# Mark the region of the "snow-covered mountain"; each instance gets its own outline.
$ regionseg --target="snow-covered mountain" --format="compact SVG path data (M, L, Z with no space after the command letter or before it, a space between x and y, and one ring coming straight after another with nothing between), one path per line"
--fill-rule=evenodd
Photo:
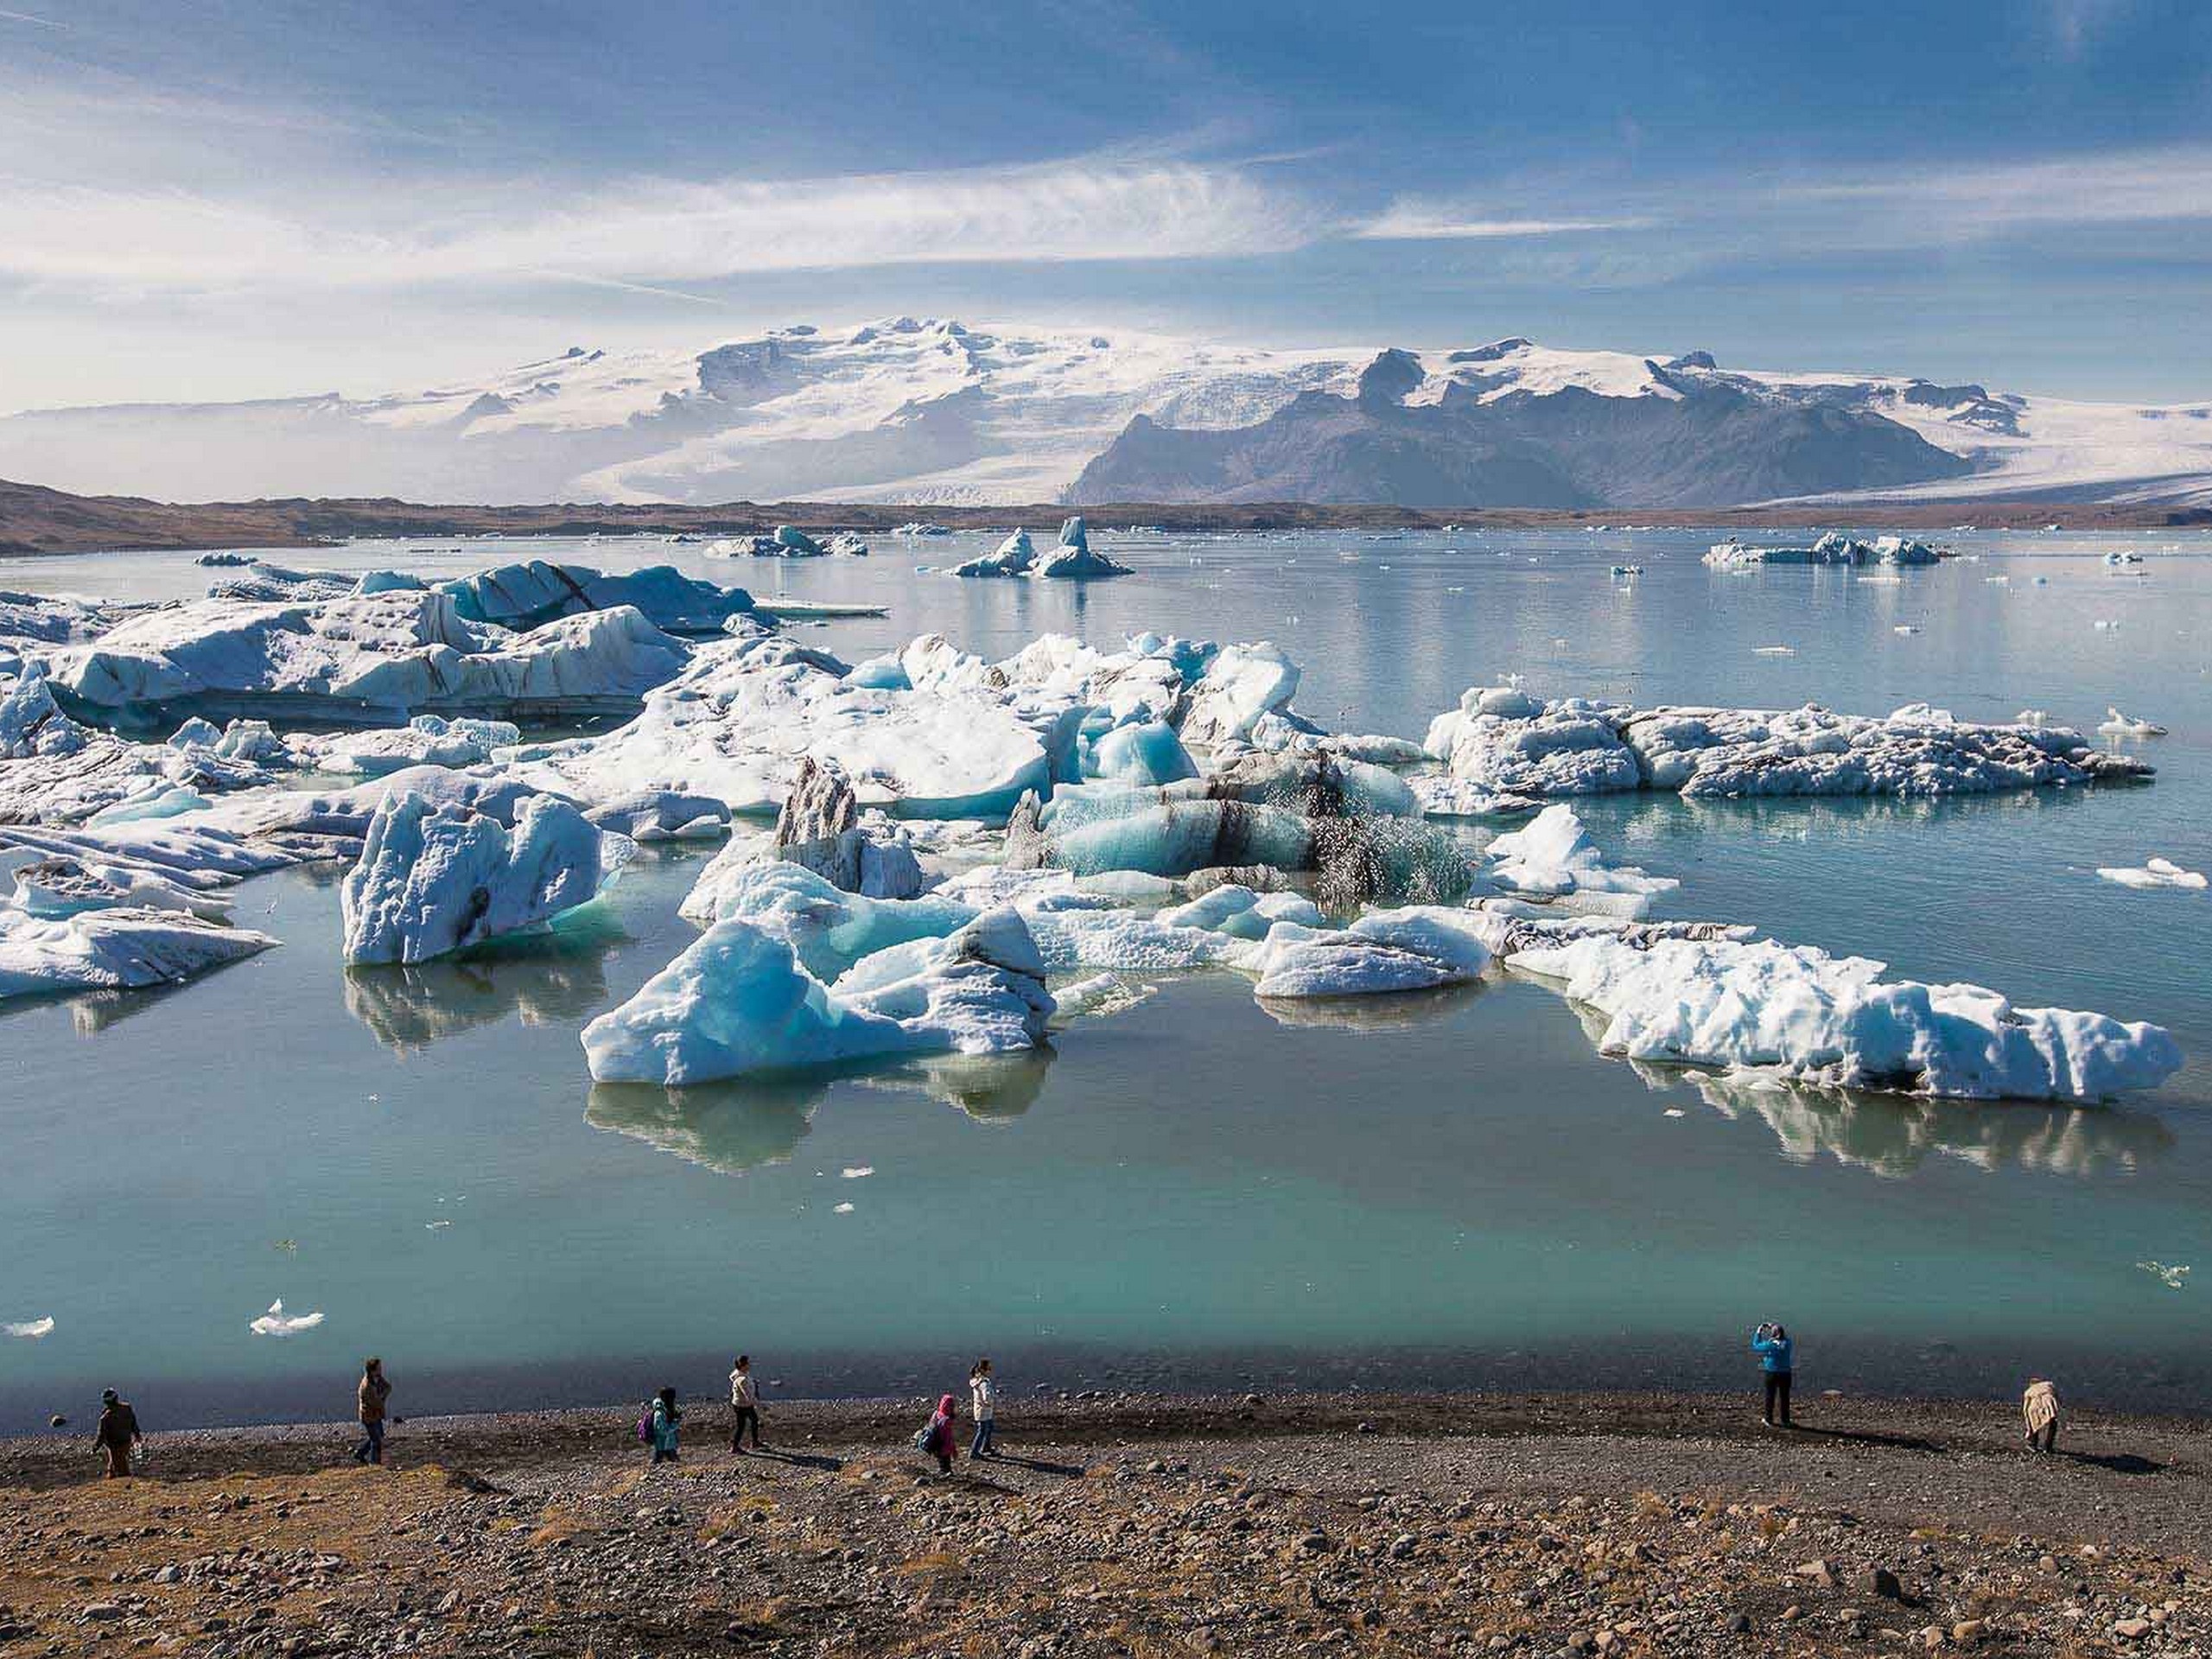
M445 501L831 499L933 504L1297 499L1427 505L1715 505L1789 498L1965 496L2212 503L2212 404L2157 409L2066 402L1900 377L1730 372L1701 352L1665 359L1550 349L1516 338L1466 349L1263 350L1141 334L967 327L956 321L901 318L834 330L802 325L696 352L569 352L480 382L358 400L333 395L247 403L121 405L29 411L0 419L0 474L84 493L129 492L175 499L382 495Z

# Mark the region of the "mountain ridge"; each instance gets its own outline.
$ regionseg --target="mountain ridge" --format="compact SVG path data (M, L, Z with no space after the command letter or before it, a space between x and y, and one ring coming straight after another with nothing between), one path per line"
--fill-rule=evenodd
M2212 404L2152 407L2050 399L1911 376L1732 370L1699 349L1668 356L1550 348L1516 334L1472 346L1268 350L1140 333L971 328L956 321L900 317L834 330L802 324L694 351L568 351L486 378L361 399L324 394L226 403L107 404L0 416L0 472L89 495L125 490L167 498L302 496L690 505L790 499L940 508L1128 500L1639 508L1808 499L1843 504L1896 497L2212 504Z

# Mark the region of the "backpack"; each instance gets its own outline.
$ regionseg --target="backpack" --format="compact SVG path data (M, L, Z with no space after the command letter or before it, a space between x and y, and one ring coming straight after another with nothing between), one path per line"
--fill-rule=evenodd
M931 1450L938 1431L938 1419L933 1413L931 1421L913 1434L912 1443L915 1450L926 1452Z
M638 1440L641 1443L649 1444L653 1441L652 1421L652 1412L650 1406L638 1421L636 1428Z

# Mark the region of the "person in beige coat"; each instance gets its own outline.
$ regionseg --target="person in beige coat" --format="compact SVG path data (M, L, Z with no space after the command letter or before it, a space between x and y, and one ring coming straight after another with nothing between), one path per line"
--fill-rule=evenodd
M2055 1452L2062 1407L2055 1383L2032 1376L2024 1391L2022 1403L2026 1438L2030 1445L2045 1454Z

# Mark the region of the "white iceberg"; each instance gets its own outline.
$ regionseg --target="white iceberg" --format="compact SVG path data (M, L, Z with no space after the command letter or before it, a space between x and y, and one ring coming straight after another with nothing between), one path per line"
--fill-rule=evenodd
M1585 906L1627 914L1639 913L1653 898L1680 887L1675 878L1652 876L1633 867L1609 867L1572 808L1554 803L1519 830L1496 837L1484 851L1492 861L1483 874L1494 888L1519 896L1548 899L1579 899Z
M1167 926L1195 928L1249 940L1264 940L1275 923L1287 921L1313 928L1322 927L1325 919L1319 907L1304 895L1289 890L1262 893L1238 883L1225 883L1212 888L1185 905L1160 912L1157 920Z
M549 796L532 796L518 806L512 830L489 816L437 804L410 792L384 804L368 826L362 855L340 887L346 963L422 963L495 937L543 923L592 900L634 850L631 842L593 826L574 806Z
M2107 719L2096 728L2100 734L2143 738L2168 735L2166 728L2148 720L2132 717L2124 714L2115 707L2108 707Z
M0 1323L0 1332L10 1338L31 1340L39 1340L52 1333L56 1327L56 1320L50 1315L27 1320Z
M2186 869L2163 857L2152 856L2141 868L2100 867L2095 873L2103 880L2138 889L2165 889L2204 890L2209 884L2206 874Z
M717 799L736 814L776 810L788 794L803 758L835 766L851 780L862 804L880 804L910 817L986 817L1003 814L1026 790L1047 790L1057 777L1073 777L1083 705L1065 697L953 685L902 690L855 684L837 662L782 639L703 646L683 676L648 696L641 715L614 733L547 749L533 772L552 787L595 800L649 790L671 791Z
M0 998L92 989L130 988L178 982L274 946L280 942L265 934L224 926L182 911L121 907L87 910L55 918L17 909L0 909Z
M1257 997L1289 999L1392 994L1474 981L1493 959L1473 912L1438 906L1409 906L1399 909L1371 911L1344 929L1325 931L1283 921L1273 927L1245 965L1260 976L1254 993Z
M1016 576L1029 574L1037 556L1027 530L1017 528L991 553L976 556L953 567L950 574L963 578Z
M830 986L801 966L789 942L744 920L720 921L624 1005L591 1022L582 1036L592 1077L598 1082L645 1082L676 1088L756 1071L886 1056L940 1052L983 1055L1032 1047L1041 1040L1054 1004L1044 984L1044 967L1025 925L1010 908L979 916L946 938L920 939L868 956Z
M452 596L437 591L398 590L310 604L261 604L226 600L194 601L132 617L92 644L55 652L53 677L57 689L84 705L118 714L165 708L374 724L411 713L620 713L683 669L690 649L627 606L563 618L524 634L465 619Z
M1027 574L1033 578L1088 580L1132 575L1131 568L1090 549L1084 518L1077 514L1065 520L1057 545L1036 563Z
M428 715L415 717L404 727L364 729L300 740L302 752L315 769L334 773L379 778L409 766L426 765L456 768L484 764L491 760L495 750L520 741L520 729L508 721Z
M1210 748L1236 741L1249 741L1265 715L1287 714L1301 677L1299 667L1279 648L1265 641L1251 645L1230 645L1213 654L1191 688L1179 726L1184 742Z
M944 893L905 899L881 899L840 889L816 871L796 863L761 858L752 849L734 842L708 865L679 908L683 917L702 925L737 919L790 944L805 970L827 983L869 955L912 940L949 936L988 908Z
M713 633L721 632L730 618L751 613L753 600L743 588L728 588L688 576L671 565L649 566L621 573L604 573L590 567L535 560L490 569L438 584L466 620L525 632L564 617L628 606L640 612L654 626L671 633ZM359 591L376 592L364 577Z
M325 1315L320 1310L297 1316L286 1314L283 1303L280 1298L272 1303L267 1312L253 1319L248 1327L254 1334L283 1338L315 1329L323 1323Z
M1637 1060L1768 1069L1783 1077L1831 1086L1957 1098L2094 1101L2161 1084L2182 1065L2181 1051L2164 1029L2088 1012L2016 1007L1999 994L1977 986L1883 980L1884 963L1772 942L1643 936L1624 931L1532 941L1507 957L1510 967L1558 983L1564 995L1608 1016L1599 1050Z
M1758 568L1767 565L1914 566L1933 564L1948 556L1944 550L1914 538L1888 535L1865 541L1830 531L1808 545L1748 546L1732 539L1711 546L1703 561L1713 568L1730 570Z

